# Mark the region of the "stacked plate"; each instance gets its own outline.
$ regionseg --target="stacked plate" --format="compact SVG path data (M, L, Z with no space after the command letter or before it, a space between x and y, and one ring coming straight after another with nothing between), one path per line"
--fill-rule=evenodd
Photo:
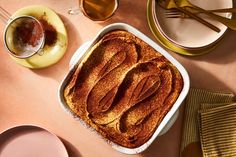
M150 28L155 37L162 45L171 50L175 52L179 53L183 55L195 56L204 54L209 52L215 48L219 43L227 30L227 27L219 22L214 20L209 17L199 14L203 19L211 23L220 29L221 31L218 33L214 31L195 20L190 18L167 18L166 15L167 10L160 7L157 3L158 0L148 0L147 5L147 17ZM214 9L229 8L233 7L233 0L213 0L215 1L209 0L205 0L204 2L201 0L189 0L193 3L207 10ZM228 18L232 18L232 13L221 13L220 15Z

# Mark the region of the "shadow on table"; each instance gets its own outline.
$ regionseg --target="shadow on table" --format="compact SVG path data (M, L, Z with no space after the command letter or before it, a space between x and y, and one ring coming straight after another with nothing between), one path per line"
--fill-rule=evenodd
M157 157L161 156L170 157L178 157L180 153L179 151L180 149L181 143L182 129L184 110L184 106L182 105L181 107L179 116L177 120L167 133L161 136L157 137L157 139L152 143L148 149L141 154L144 157ZM186 67L190 77L191 82L190 80L191 87L206 89L219 91L234 92L232 87L227 86L224 82L222 82L215 77L215 76L198 66L194 64L192 64L187 67Z
M144 157L157 157L162 156L174 157L178 157L179 148L180 144L179 145L181 138L181 129L183 114L184 104L181 105L179 116L174 124L167 133L161 136L158 136L156 140L147 148L147 150L140 154Z
M188 66L185 66L188 72L190 77L190 81L191 87L207 89L212 90L219 91L232 92L236 92L235 89L235 87L227 85L226 83L228 83L222 81L217 78L219 76L214 76L214 72L213 74L203 69L197 65L196 66L193 62L192 64L188 64ZM232 75L231 73L230 75Z
M233 31L229 29L225 34L219 44L218 47L208 54L194 58L192 59L197 60L202 60L213 63L220 64L227 64L236 61L236 43L235 45L236 37L236 31ZM233 14L233 19L236 20L236 16L234 15Z
M200 61L204 61L212 63L221 64L226 64L231 63L235 61L236 61L236 43L235 45L236 37L236 32L231 30L228 30L219 43L219 45L211 52L207 54L201 56L195 57L191 57L188 59L193 60Z
M82 156L78 150L76 149L78 148L76 148L69 142L64 139L60 138L65 146L67 150L69 157L82 157Z

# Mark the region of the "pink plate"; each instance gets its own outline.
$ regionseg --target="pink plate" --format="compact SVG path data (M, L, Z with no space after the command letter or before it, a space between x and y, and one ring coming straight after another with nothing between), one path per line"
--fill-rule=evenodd
M42 128L37 126L27 125L23 125L21 126L17 126L6 130L0 134L0 157L68 157L68 154L65 147L58 137L57 136Z

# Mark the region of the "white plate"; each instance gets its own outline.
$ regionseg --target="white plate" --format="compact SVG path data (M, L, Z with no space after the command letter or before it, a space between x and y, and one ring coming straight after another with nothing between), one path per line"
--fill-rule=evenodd
M4 131L0 134L0 157L54 157L52 156L59 157L68 157L68 154L65 147L58 137L57 136L42 128L37 126L29 125L20 125L22 126L18 126L10 128Z
M166 18L165 14L166 10L162 8L156 3L155 4L155 10L154 14L155 18L155 22L158 24L160 30L163 34L167 38L172 42L182 47L187 48L193 49L196 48L202 48L210 45L216 42L223 36L227 29L227 27L219 22L216 21L208 17L201 14L200 16L214 25L220 29L221 31L218 33L205 26L197 21L193 19L187 18ZM233 4L232 0L190 0L192 3L205 9L213 9L228 8L232 8ZM231 13L221 13L220 15L229 18L233 17Z
M86 46L84 46L80 49L83 50L80 54L74 56L70 63L71 63L72 67L71 65L69 72L63 80L59 88L59 92L58 94L60 103L65 111L81 122L86 125L76 114L72 112L66 103L66 102L64 98L64 90L67 84L74 72L74 71L83 59L88 53L87 53L90 48L102 37L107 33L113 30L124 30L129 32L133 34L148 44L163 55L164 56L179 70L183 78L183 88L178 98L175 103L170 110L166 115L154 133L148 141L139 147L135 148L127 148L116 144L106 140L109 144L111 144L113 148L123 153L130 154L135 154L140 153L147 149L150 145L167 125L169 121L170 123L168 124L172 124L175 122L171 119L173 118L174 120L177 119L172 117L175 117L178 109L185 98L189 90L190 83L188 74L184 67L166 51L145 35L133 27L127 24L121 23L117 23L106 26L97 34L93 41Z

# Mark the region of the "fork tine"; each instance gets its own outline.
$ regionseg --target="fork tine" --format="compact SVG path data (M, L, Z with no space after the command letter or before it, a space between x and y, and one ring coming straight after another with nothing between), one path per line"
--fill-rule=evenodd
M165 12L166 15L179 15L179 13L175 12Z
M182 18L178 15L169 15L167 16L165 17L167 18Z
M165 11L165 14L166 18L189 18L189 16L183 13L176 9L169 9Z
M180 11L176 9L169 9L165 11L167 12L165 13L179 13Z
M174 10L170 9L171 10L166 10L165 12L165 16L168 18L179 18L183 15L178 11Z
M179 15L167 15L166 18L183 18Z

